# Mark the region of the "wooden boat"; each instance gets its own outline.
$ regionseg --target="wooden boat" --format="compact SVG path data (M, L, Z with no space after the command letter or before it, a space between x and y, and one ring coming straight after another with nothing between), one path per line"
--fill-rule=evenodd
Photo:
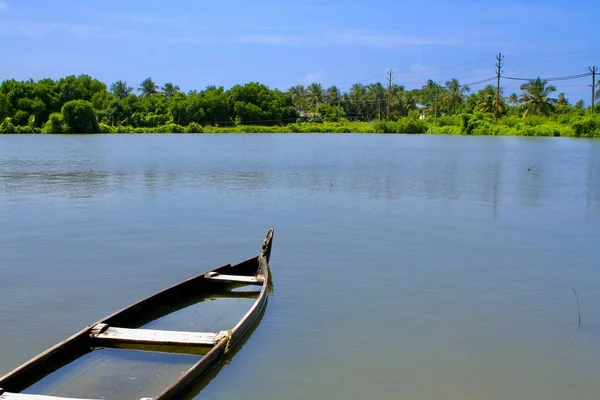
M131 347L160 346L161 351L179 352L183 349L198 348L208 348L207 352L194 364L159 394L152 398L157 400L178 398L191 388L212 367L219 364L223 357L244 335L255 322L266 304L269 275L269 263L273 237L273 229L269 229L258 255L234 265L227 264L189 279L127 307L89 326L34 358L0 378L0 400L72 400L69 398L20 393L36 382L95 349L109 347L119 349L119 345L126 344ZM143 324L139 321L149 321L156 317L157 313L164 315L178 308L178 305L204 294L215 293L225 296L243 296L244 292L232 292L232 288L239 288L248 285L257 285L261 287L252 306L236 325L229 330L209 333L140 329L134 328Z

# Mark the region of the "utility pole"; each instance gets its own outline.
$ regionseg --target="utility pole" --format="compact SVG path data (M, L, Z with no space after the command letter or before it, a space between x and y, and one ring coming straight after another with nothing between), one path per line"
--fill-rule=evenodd
M438 101L439 97L439 89L441 85L439 81L436 85L436 92L435 105L435 109L434 116L437 120Z
M500 79L502 72L501 68L504 64L502 62L504 58L500 52L496 57L497 61L496 65L497 69L496 73L497 75L496 97L495 117L495 121L497 124L499 115L500 85Z
M388 120L389 122L390 117L391 107L392 89L393 71L390 69L387 74L388 80L388 89L387 110L387 115L386 120Z
M595 67L590 67L589 69L592 75L592 87L591 108L591 113L594 113L595 90L596 86L595 77L597 71L597 67L593 66Z

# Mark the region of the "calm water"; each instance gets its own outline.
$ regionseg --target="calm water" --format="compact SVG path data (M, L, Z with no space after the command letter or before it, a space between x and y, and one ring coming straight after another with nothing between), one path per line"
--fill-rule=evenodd
M596 399L600 388L600 142L587 140L383 135L181 135L101 136L0 136L0 375L96 320L151 293L220 264L238 261L256 254L268 227L276 228L271 264L274 290L259 326L239 351L201 391L201 399L524 399L531 400ZM118 362L141 377L138 353L112 351L93 353L79 363ZM237 315L241 307L221 303L204 323L222 326L222 315ZM174 362L165 361L173 374L190 363L186 355ZM112 375L105 382L114 382L105 394L110 399L123 378ZM162 374L160 354L148 366L150 374ZM579 294L582 326L578 328L577 304L572 288ZM172 318L187 320L185 311Z

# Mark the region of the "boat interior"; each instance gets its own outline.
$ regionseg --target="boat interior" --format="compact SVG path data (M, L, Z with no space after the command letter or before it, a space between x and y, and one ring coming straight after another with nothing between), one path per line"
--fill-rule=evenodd
M197 276L147 298L89 326L75 335L50 349L0 380L0 400L31 400L43 398L96 399L146 399L155 397L193 368L215 347L225 340L229 349L233 330L239 328L241 323L248 324L249 313L266 294L268 275L263 273L260 256L256 256L233 266L228 264ZM255 327L243 326L251 332ZM251 318L260 318L254 313Z

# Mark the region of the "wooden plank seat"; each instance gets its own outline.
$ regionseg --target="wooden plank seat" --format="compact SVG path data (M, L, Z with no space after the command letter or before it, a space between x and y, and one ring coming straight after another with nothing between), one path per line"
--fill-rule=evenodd
M106 324L99 324L93 327L90 336L91 338L124 343L130 343L164 345L199 346L213 346L220 340L226 336L228 332L212 333L175 331L158 330L136 329L131 329L115 327L111 327Z
M207 280L227 282L230 283L237 283L257 285L262 285L264 282L264 276L260 275L253 276L237 275L230 275L220 274L216 272L211 272L204 275Z

